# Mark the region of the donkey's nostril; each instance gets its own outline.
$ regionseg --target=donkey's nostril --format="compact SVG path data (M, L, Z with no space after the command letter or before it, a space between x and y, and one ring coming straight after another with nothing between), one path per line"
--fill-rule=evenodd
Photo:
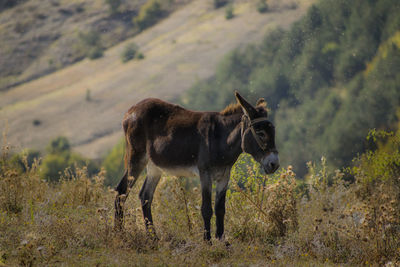
M270 162L269 166L270 164L270 169L272 169L272 171L275 167L275 163L271 162Z
M273 171L275 171L279 166L279 164L274 162L270 162L269 165L270 169Z

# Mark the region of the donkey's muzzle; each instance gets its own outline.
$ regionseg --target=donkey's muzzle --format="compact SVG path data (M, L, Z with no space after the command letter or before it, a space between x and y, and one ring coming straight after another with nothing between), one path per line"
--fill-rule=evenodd
M270 153L262 159L262 165L266 174L271 174L275 172L279 167L280 166L278 153L273 152L271 153Z

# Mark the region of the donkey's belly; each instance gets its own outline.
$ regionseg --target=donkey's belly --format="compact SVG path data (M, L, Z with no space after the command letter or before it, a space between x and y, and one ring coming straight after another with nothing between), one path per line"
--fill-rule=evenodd
M198 166L184 166L182 167L164 168L162 168L162 171L169 175L173 176L182 177L195 177L193 176L199 177L199 171L197 167Z
M150 160L148 163L147 168L148 175L156 176L161 174L162 172L169 175L173 176L182 177L192 177L196 176L199 177L199 171L197 167L198 166L175 166L163 167L157 166L154 162Z

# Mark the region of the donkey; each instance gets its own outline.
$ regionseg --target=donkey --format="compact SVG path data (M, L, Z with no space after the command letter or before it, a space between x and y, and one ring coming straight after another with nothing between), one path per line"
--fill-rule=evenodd
M253 158L261 164L267 174L275 172L279 166L278 152L275 145L275 129L273 125L267 118L266 104L264 99L259 99L255 107L248 103L239 93L234 92L238 103L230 106L222 112L198 112L185 109L179 106L153 98L143 100L130 108L125 115L122 123L126 138L125 169L123 177L116 188L117 194L115 201L115 229L123 229L123 207L131 187L134 185L142 171L147 165L147 176L141 189L139 195L146 227L149 232L153 225L151 206L154 192L163 172L176 176L191 177L195 176L200 177L202 197L201 211L204 222L204 239L210 241L211 237L210 228L210 221L213 213L212 206L212 181L216 182L215 212L216 218L216 239L222 239L224 231L225 200L231 169L240 154L244 152L251 154Z

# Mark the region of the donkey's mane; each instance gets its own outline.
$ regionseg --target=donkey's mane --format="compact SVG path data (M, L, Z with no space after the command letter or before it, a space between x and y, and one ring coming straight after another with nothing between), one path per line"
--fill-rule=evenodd
M220 113L220 114L225 116L230 115L231 115L243 112L241 107L240 104L236 103L231 103L223 109Z

